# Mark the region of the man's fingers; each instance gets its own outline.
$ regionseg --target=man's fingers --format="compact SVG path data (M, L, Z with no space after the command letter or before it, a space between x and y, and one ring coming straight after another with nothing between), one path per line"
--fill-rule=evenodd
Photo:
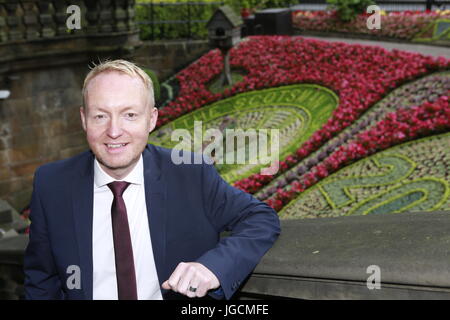
M162 284L162 288L168 290L172 289L171 288L168 282L168 280L167 280Z
M188 290L191 282L191 280L193 280L196 271L194 266L190 265L184 269L184 272L181 276L180 280L178 284L178 292L185 295L190 296L192 295L192 292ZM194 295L195 297L195 292Z
M210 289L214 289L220 286L219 280L217 278L212 272L200 263L191 262L189 263L180 263L169 278L161 285L165 289L170 289L192 298L195 297L204 297ZM196 290L188 290L193 287Z
M196 295L196 297L201 297L205 296L208 290L209 290L208 285L208 283L203 281L204 282L200 282L195 286L197 289L195 293Z
M197 297L201 297L201 295L199 295L201 285L199 279L196 277L191 280L191 281L188 288L188 293L187 295L192 298ZM193 290L195 291L192 291Z
M169 279L164 282L165 283L169 286L163 289L170 289L176 292L178 292L178 284L183 273L184 273L184 269L186 268L186 264L182 262L176 267L176 268L172 274L169 278Z

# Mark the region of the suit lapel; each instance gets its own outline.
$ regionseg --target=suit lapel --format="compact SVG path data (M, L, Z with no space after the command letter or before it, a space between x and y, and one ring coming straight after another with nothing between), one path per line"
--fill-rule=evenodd
M166 184L162 176L160 158L157 153L156 148L152 145L147 145L147 146L143 153L145 190L147 211L154 258L160 285L166 280L167 272L165 265L166 230L166 216L165 212L166 194Z
M84 161L80 161L80 170L77 170L72 186L72 197L73 215L79 255L82 285L82 290L87 300L92 300L93 294L93 268L92 245L93 211L93 192L94 174L93 167L94 159L93 155L89 152L87 157L83 158Z

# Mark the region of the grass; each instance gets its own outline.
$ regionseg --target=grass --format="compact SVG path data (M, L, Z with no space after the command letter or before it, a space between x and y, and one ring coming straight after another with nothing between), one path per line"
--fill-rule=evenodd
M220 83L221 81L221 74L212 81L208 88L212 93L220 93L227 89L231 88L232 86L228 85L224 87L222 87ZM235 84L238 82L242 81L244 77L241 73L233 71L231 73L232 83Z

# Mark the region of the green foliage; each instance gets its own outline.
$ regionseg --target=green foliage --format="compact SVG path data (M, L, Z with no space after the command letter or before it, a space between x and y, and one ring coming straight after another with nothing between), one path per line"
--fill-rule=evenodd
M203 129L214 128L220 128L225 118L230 122L222 130L236 128L245 130L254 128L263 129L279 129L279 159L283 159L292 153L326 122L337 105L339 99L332 91L320 86L308 84L300 84L246 92L216 102L187 114L172 121L151 133L149 139L149 143L169 148L183 149L178 141L173 141L171 134L174 129L182 128L191 132L191 137L195 135L194 130L194 121L203 121ZM231 183L249 176L254 173L259 173L262 167L268 167L267 164L230 164L225 162L215 165L224 180ZM187 141L186 150L192 151L191 141L183 139L183 143Z
M219 6L218 1L225 5L229 5L239 16L242 8L247 8L255 10L277 7L287 7L288 5L298 3L294 0L267 0L263 1L259 0L225 0L203 1L204 5L192 5L188 8L187 1L171 1L167 0L163 1L154 1L153 6L153 18L151 14L151 7L147 4L152 2L148 0L139 0L135 7L137 22L166 21L180 21L187 20L191 17L191 22L189 26L187 23L175 23L153 24L153 31L151 24L139 24L140 32L140 39L145 40L152 39L153 32L153 39L180 39L184 38L205 39L207 38L206 22L197 22L201 20L207 21ZM216 2L216 4L208 4L211 2ZM139 5L145 3L148 5Z
M384 214L408 211L433 211L450 208L450 191L447 172L450 151L446 147L450 141L450 132L419 139L395 146L358 161L342 169L321 181L301 194L281 210L279 218L286 219L329 217L335 217L348 215Z
M331 5L331 7L337 11L339 17L341 21L347 22L353 20L357 15L365 12L367 7L371 5L375 4L375 2L371 0L327 0L327 3Z
M155 101L159 100L160 96L160 86L159 81L157 76L152 70L144 68L143 70L148 74L151 79L153 83L154 91L154 95Z
M188 12L188 5L182 5L175 6L167 5L161 5L157 3L153 7L153 17L152 15L151 6L136 6L136 21L141 22L174 21L179 21L188 20L190 13L191 17L191 20L208 20L216 8L213 6L191 6ZM167 39L196 38L206 38L207 32L204 23L192 22L188 27L188 23L157 23L153 24L153 31L151 24L140 24L140 39L145 40L152 39L152 34L154 39Z
M340 177L340 178L326 183L322 185L322 190L330 204L334 207L342 207L354 201L350 196L349 188L376 186L391 184L404 179L410 175L414 168L414 164L405 157L393 156L388 155L379 159L374 158L374 161L380 170L387 167L391 169L382 174L362 176L352 176L344 178Z
M224 91L224 90L233 87L228 85L224 87L221 86L221 74L212 81L210 87L209 85L209 90L214 93L220 93ZM238 72L233 72L232 70L231 75L231 77L233 85L243 80L243 75L242 75Z
M298 1L292 0L236 0L226 0L225 3L233 7L235 10L243 8L254 9L275 8L286 7L290 5L297 4L298 4Z

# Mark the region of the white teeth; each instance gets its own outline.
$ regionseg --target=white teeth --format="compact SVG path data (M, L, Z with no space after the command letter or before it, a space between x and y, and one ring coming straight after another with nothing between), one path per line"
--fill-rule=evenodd
M117 148L127 145L125 144L107 144L108 148Z

